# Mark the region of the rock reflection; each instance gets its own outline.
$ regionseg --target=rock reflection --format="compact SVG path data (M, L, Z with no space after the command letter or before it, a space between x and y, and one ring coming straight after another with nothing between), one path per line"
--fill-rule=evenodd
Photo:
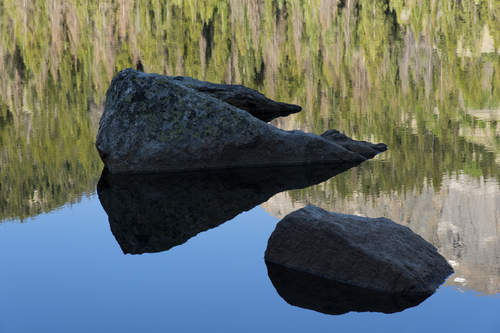
M326 314L335 315L339 315L354 311L357 312L372 312L393 313L402 311L408 308L416 306L433 294L417 295L396 295L379 292L331 280L320 276L293 269L265 260L269 277L279 295L290 305L312 310Z
M124 253L137 254L166 251L175 246L182 244L199 233L218 226L240 214L266 201L275 194L286 190L304 188L324 181L357 165L350 163L279 167L249 168L150 175L113 175L104 171L99 181L97 189L100 201L109 218L110 228Z

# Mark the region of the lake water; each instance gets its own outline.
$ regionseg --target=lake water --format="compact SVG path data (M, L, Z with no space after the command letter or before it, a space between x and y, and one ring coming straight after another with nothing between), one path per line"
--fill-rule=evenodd
M23 1L4 0L0 4L0 221L0 332L198 332L332 332L500 332L500 75L500 6L495 2L343 1L170 1L163 3L155 1ZM271 122L277 127L318 133L334 128L358 140L387 143L389 151L314 186L304 185L297 175L281 187L262 180L256 192L237 171L224 176L231 185L223 188L217 174L196 182L197 176L163 178L169 186L156 188L170 206L156 204L146 195L132 196L150 185L124 187L118 196L100 179L103 166L93 145L109 82L119 70L129 67L169 75L185 75L208 81L241 84L261 91L272 99L302 105L303 112ZM263 258L268 239L279 220L285 215L310 203L335 212L373 217L384 216L408 227L434 245L456 270L437 292L420 304L397 313L366 312L329 315L288 304L275 290ZM176 206L192 212L193 224L167 219L157 212ZM142 230L125 217L138 215L148 217ZM167 243L169 226L174 226L185 235Z

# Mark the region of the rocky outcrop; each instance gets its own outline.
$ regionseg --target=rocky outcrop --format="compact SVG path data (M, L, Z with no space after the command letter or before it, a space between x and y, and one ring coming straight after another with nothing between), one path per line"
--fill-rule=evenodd
M154 74L146 74L129 68L120 72L112 81L106 96L106 104L100 123L96 141L96 147L102 160L111 173L155 173L159 172L259 166L292 165L323 163L362 162L369 154L360 154L346 149L327 138L298 131L283 131L256 118L249 113L235 106L246 107L232 100L222 89L209 92L193 79L180 77L171 77ZM383 146L372 146L372 156L387 148Z
M147 252L161 252L182 244L199 233L218 226L245 211L249 210L267 200L276 193L286 190L304 188L322 182L358 164L343 163L339 165L312 165L281 167L243 168L227 170L212 170L185 172L141 175L119 175L103 172L97 187L99 199L108 216L111 230L124 253L139 254Z
M328 212L317 207L309 205L288 215L278 223L269 240L265 255L266 260L294 269L303 271L348 284L385 293L413 295L432 294L454 270L432 245L406 227L397 224L390 220L383 218L375 219Z

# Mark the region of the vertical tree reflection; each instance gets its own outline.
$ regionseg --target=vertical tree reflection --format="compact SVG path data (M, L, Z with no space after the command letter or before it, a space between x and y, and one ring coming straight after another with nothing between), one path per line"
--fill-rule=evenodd
M273 99L301 105L305 111L288 119L276 121L276 125L288 128L306 128L319 134L334 127L355 138L388 143L388 163L373 164L370 179L362 180L359 190L376 195L378 191L406 191L423 188L426 182L438 188L446 175L464 172L474 177L499 177L496 155L500 147L497 122L480 111L499 108L499 24L500 4L465 1L358 1L300 0L282 1L220 0L198 1L120 1L6 0L0 3L0 138L1 218L24 218L53 208L94 191L101 165L93 146L94 139L105 93L111 79L121 69L142 65L144 71L173 75L185 75L208 81L243 84L260 91Z

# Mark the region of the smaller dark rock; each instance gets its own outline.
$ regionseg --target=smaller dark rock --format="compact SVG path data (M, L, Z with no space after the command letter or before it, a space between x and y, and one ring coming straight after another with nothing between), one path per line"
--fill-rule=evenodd
M436 248L408 228L385 218L376 219L328 212L311 204L304 208L289 214L279 222L269 239L265 255L266 260L294 269L325 277L329 279L348 284L385 293L412 295L424 295L433 293L453 271L446 259L439 254Z

